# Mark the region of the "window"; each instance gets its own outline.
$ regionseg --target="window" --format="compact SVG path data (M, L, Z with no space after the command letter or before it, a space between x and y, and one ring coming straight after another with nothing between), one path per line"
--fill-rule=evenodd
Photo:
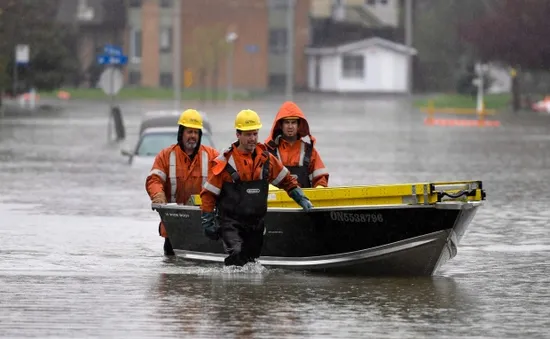
M85 21L89 21L93 19L95 15L94 16L95 12L93 6L88 6L87 0L79 0L78 3L76 16L78 20Z
M172 4L173 0L165 0L161 0L160 2L160 6L163 7L167 8L172 7ZM174 0L175 1L181 1L179 0Z
M139 29L132 28L131 30L130 28L130 55L129 55L131 64L132 63L140 63L142 54L142 31Z
M140 72L136 71L129 71L128 75L128 79L129 85L140 85L141 81L141 76Z
M270 52L276 54L281 54L286 52L287 48L287 30L285 29L271 29L270 32L269 40L269 44Z
M286 74L270 74L269 77L269 84L270 88L284 88L286 85Z
M164 72L159 74L161 75L160 76L159 83L161 87L172 87L173 85L173 77L172 73Z
M364 55L342 55L342 76L345 78L364 78Z
M288 1L289 0L268 0L268 7L274 9L286 9Z
M132 7L141 7L141 0L129 0L129 6Z
M160 31L160 37L159 41L160 51L163 52L169 52L171 51L172 41L172 28L161 28Z
M388 0L365 0L365 5L368 5L373 6L377 4L377 3L382 5L386 5L388 4Z

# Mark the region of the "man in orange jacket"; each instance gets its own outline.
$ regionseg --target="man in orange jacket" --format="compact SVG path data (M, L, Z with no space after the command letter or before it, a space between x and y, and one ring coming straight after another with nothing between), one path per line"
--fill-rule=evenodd
M164 204L168 202L182 204L186 204L191 195L199 194L202 186L211 172L210 163L219 153L216 149L201 144L203 124L203 119L199 112L193 109L188 109L181 114L178 122L179 128L178 132L177 143L163 149L157 155L151 170L146 180L146 190L151 199L152 203ZM165 238L164 249L165 255L174 255L172 244L167 236L164 224L160 221L159 228L159 235Z
M297 181L275 156L269 153L264 145L258 142L258 132L262 125L258 114L251 110L243 110L237 114L235 121L236 136L238 140L213 161L212 172L200 194L202 203L201 207L202 213L201 217L205 235L214 240L221 237L228 255L224 262L226 266L233 265L242 266L249 262L254 262L260 255L263 244L264 220L267 210L267 203L269 184L282 188L307 212L314 207L298 185ZM217 216L213 210L217 207Z
M298 182L302 188L321 187L327 187L328 184L329 174L318 152L314 146L316 139L311 135L308 122L302 110L293 102L287 101L281 106L273 123L271 132L265 142L270 152L274 155L288 168L292 175L296 177Z

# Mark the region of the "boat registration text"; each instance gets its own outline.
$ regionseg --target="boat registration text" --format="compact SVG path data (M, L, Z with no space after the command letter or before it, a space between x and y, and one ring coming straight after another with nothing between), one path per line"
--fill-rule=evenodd
M380 213L350 213L335 211L331 211L330 216L332 220L339 221L357 223L383 223L383 215Z

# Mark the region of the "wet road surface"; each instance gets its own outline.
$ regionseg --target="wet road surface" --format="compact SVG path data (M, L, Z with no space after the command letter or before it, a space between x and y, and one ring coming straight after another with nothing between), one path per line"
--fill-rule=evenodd
M264 269L256 265L239 271L178 263L162 255L162 239L157 234L158 216L151 210L143 181L150 168L131 168L120 154L120 144L107 142L107 104L69 103L64 112L21 117L5 117L0 123L0 337L179 337L284 338L300 337L361 338L444 338L545 338L550 327L550 312L548 308L550 261L549 211L550 173L550 116L526 113L500 116L502 127L492 128L423 126L423 114L411 109L405 99L350 99L307 96L296 99L308 116L321 156L331 172L330 185L483 179L488 201L477 213L455 257L433 278L372 279L355 277L332 277ZM262 140L266 137L280 100L244 104L204 106L212 123L218 149L234 141L233 118L241 108L257 109L263 121ZM171 108L171 103L123 103L122 107L130 146L136 139L140 115L148 109Z

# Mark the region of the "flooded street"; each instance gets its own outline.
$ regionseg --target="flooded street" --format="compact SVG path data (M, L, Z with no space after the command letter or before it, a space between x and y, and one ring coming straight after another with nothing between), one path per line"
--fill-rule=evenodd
M397 183L420 181L482 180L488 200L476 215L458 249L458 254L432 278L391 278L334 277L250 267L245 272L175 262L162 254L163 239L158 236L158 215L151 209L144 182L150 168L132 168L120 153L120 144L107 141L107 103L69 103L63 113L0 118L0 337L120 337L143 338L167 337L252 338L368 338L546 338L550 324L550 229L550 116L524 113L499 115L500 128L424 126L422 113L411 109L406 99L349 99L336 97L298 96L295 101L303 108L318 143L317 147L330 172L330 185ZM212 126L217 149L228 146L234 139L233 119L240 108L256 109L263 121L260 139L264 141L281 100L228 105L205 105ZM128 148L136 141L141 114L149 109L172 108L171 102L122 103Z

